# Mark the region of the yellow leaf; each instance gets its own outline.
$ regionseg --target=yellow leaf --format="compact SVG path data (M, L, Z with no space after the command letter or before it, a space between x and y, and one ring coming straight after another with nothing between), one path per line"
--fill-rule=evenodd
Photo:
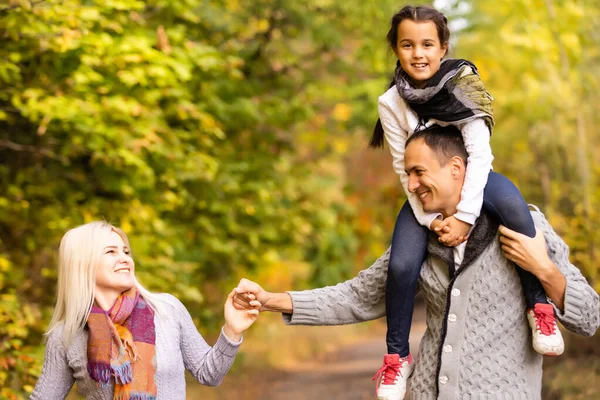
M348 121L351 115L351 108L348 104L340 103L336 104L333 110L332 114L333 118L339 121Z

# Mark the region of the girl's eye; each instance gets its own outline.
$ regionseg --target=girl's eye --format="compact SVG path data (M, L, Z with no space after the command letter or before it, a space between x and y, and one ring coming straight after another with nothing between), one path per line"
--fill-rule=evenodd
M405 44L401 47L408 48L412 45L408 44Z
M128 254L129 256L130 252L129 250L125 250L124 252L127 256Z
M115 252L114 250L109 250L105 253L107 254L111 254Z

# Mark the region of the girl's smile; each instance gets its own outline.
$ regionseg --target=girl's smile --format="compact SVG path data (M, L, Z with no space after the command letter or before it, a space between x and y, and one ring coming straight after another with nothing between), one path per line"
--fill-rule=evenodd
M415 87L419 88L424 87L427 81L439 70L442 59L446 53L447 49L447 43L441 43L438 34L437 28L434 22L430 21L416 22L405 18L398 26L398 40L394 52L400 62L402 68L410 77Z

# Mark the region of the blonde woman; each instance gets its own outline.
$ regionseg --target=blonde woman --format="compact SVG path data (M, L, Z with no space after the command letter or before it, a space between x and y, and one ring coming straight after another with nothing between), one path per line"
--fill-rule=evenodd
M105 222L94 222L69 230L62 239L59 251L58 298L54 314L47 333L47 345L42 373L30 399L65 399L75 381L79 392L86 399L125 400L186 399L184 372L186 368L203 385L217 386L231 367L242 340L242 334L256 320L260 305L257 301L251 310L241 311L234 308L232 302L233 292L229 294L225 306L225 324L214 346L210 347L198 332L185 306L173 295L152 293L142 287L135 277L135 265L131 256L128 239L123 231Z

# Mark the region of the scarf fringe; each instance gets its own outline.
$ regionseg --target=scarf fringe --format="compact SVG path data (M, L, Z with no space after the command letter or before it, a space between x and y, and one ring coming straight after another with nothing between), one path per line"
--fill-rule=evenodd
M133 375L131 365L129 361L127 361L120 365L111 365L114 375L115 379L115 383L123 385L129 383L133 380Z
M103 363L88 362L88 372L91 378L95 381L99 383L104 386L108 384L110 381L112 373L112 370L110 365Z
M129 400L156 400L157 397L153 395L141 393L132 393L129 398Z

